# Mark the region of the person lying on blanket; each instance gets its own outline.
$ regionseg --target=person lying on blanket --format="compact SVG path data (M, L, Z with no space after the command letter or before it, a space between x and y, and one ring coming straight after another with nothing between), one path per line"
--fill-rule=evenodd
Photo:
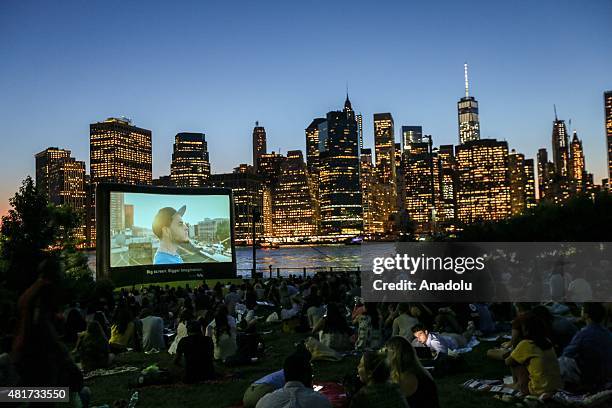
M510 367L513 378L513 387L526 394L539 396L546 393L553 393L563 386L559 366L553 345L546 336L546 330L540 319L532 314L527 314L521 322L523 338L505 360L506 365Z
M450 350L455 350L466 345L467 341L465 337L459 334L453 333L437 333L428 331L425 326L421 324L418 324L412 327L412 332L416 339L416 341L422 345L429 347L434 355L437 356L447 355Z

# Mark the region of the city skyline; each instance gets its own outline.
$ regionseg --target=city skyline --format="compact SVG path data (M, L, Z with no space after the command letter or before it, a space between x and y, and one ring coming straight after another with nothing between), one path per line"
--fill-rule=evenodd
M241 163L251 163L251 128L258 119L268 133L268 151L306 150L303 131L314 118L339 106L347 81L355 112L363 114L365 147L373 147L373 113L391 112L398 130L405 125L421 125L425 134L432 134L436 145L457 143L456 102L464 93L463 63L470 63L470 94L478 100L481 137L503 140L528 158L535 158L539 147L550 149L550 127L554 117L552 105L556 103L559 118L572 123L568 135L576 128L584 144L587 171L594 173L596 184L608 175L602 93L612 88L609 76L611 61L605 42L612 32L605 18L612 6L604 1L576 5L552 3L501 5L476 4L484 17L465 33L478 36L480 43L454 44L449 35L461 27L465 12L458 5L436 6L390 6L400 15L410 13L414 26L403 28L414 37L403 36L397 23L378 31L371 28L355 30L343 65L339 56L330 55L326 71L314 70L319 61L308 52L318 48L324 56L335 38L339 38L364 8L329 7L330 16L346 16L338 25L311 33L311 45L293 45L311 27L305 5L253 5L211 24L209 28L176 28L178 20L192 21L209 16L208 11L195 4L180 10L171 10L162 28L137 34L144 24L129 17L140 9L129 4L101 30L88 33L89 18L102 19L112 11L97 7L74 7L3 3L0 33L10 40L2 50L7 63L0 68L0 80L7 97L0 102L3 140L15 140L2 162L3 180L0 189L0 213L5 214L11 197L27 174L34 176L33 155L52 145L71 150L75 159L84 161L90 173L88 125L111 116L129 115L137 126L153 131L153 176L169 175L173 140L177 132L201 132L207 135L212 173L226 173ZM436 16L451 18L448 27L424 32L423 25ZM389 62L377 60L376 68L362 58L380 48L390 54ZM160 20L162 6L143 11L143 19ZM250 70L233 63L236 52L252 63ZM89 55L107 52L111 59L97 65ZM237 35L222 36L221 23L229 23ZM382 22L386 12L374 9L367 17ZM112 30L129 19L132 23L121 36ZM571 22L572 30L553 30L557 21ZM136 34L127 46L114 41L128 34ZM186 33L192 35L194 43L180 41ZM280 32L287 32L287 39L275 39ZM421 57L423 64L414 63L412 56ZM279 50L285 61L278 65ZM252 38L242 38L252 28ZM147 64L134 64L141 57ZM269 29L257 28L275 22ZM48 65L41 71L40 59ZM57 53L60 44L68 49ZM282 16L292 16L287 23ZM197 58L198 50L206 56ZM123 64L113 64L114 57Z

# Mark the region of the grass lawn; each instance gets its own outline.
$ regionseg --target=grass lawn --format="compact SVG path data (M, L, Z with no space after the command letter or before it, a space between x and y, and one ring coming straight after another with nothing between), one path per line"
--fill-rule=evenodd
M184 385L180 384L139 388L139 407L226 407L239 404L245 389L253 381L264 375L282 368L283 358L293 350L293 344L305 338L305 334L283 334L278 326L273 326L273 333L263 336L267 347L267 355L256 364L249 366L233 368L229 371L237 376L236 380L223 384ZM442 407L456 407L495 408L514 406L494 399L490 393L481 394L463 390L459 385L470 378L499 379L508 374L502 362L486 360L485 353L492 343L483 343L472 352L465 355L467 366L464 373L436 378ZM117 399L129 399L132 393L129 385L138 374L133 372L124 374L95 378L85 382L92 389L94 405L108 404L112 406L113 401ZM314 362L315 381L341 381L345 375L356 369L358 357L348 357L340 362ZM142 353L129 352L118 356L117 361L118 365L131 365L143 368L156 362L159 367L168 369L179 378L180 370L173 366L171 356L166 352L149 355Z

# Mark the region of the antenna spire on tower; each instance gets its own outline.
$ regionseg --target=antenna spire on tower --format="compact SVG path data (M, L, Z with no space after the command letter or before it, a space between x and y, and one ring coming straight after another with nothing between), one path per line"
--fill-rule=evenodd
M467 62L465 63L464 64L464 68L465 86L465 96L468 97L469 95L469 90L468 71L468 66Z
M555 117L555 121L557 121L558 120L556 108L556 104L553 104Z

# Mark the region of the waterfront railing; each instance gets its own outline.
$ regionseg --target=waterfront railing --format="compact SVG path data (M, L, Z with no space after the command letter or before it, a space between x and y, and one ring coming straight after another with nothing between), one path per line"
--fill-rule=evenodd
M301 275L304 277L315 275L317 273L360 273L360 265L352 266L324 266L302 267L276 267L270 264L267 268L258 268L254 270L251 268L238 268L237 271L238 275L246 276L249 275L252 277L257 276L263 278L267 278L271 279L275 277L277 278L290 276L291 275Z

